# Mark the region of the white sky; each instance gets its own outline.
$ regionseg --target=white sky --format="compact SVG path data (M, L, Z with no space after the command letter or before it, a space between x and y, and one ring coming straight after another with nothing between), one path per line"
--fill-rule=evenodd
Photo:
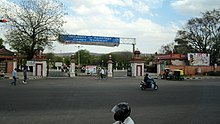
M176 35L177 30L182 28L188 19L195 17L200 16L201 12L218 8L220 8L220 0L59 0L64 4L65 8L68 13L65 17L66 22L64 26L64 30L69 34L73 34L84 35L121 37L132 38L136 38L136 48L140 50L143 53L154 53L158 51L161 47L163 45L173 42ZM132 45L126 45L122 44L117 47L92 46L84 45L80 45L81 49L85 49L91 52L100 53L107 53L115 51L132 51ZM46 49L45 52L63 52L61 53L70 52L76 52L78 49L77 45L65 45L55 42L53 50ZM2 0L5 1L11 2L16 0ZM3 37L1 33L0 37Z

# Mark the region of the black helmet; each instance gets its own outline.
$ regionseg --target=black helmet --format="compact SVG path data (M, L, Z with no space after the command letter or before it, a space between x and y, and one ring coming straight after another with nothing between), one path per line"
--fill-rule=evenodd
M130 105L129 107L128 103L124 102L121 102L119 103L112 108L112 112L114 113L114 119L117 121L125 122L124 121L128 116L130 116L131 110Z
M145 76L148 76L150 74L146 73Z

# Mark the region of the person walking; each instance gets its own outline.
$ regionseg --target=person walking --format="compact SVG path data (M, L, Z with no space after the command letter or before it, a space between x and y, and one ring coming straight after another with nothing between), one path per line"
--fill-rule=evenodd
M103 67L100 72L101 78L102 80L104 78L104 74L105 74Z
M27 67L28 66L24 65L23 74L24 77L23 84L27 84Z
M14 81L10 84L16 86L16 81L17 73L17 69L15 68L12 73L13 80Z

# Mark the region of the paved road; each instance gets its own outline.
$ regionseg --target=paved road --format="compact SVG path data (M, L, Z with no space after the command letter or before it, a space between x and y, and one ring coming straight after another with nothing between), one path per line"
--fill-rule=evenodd
M149 90L145 91L141 91L138 85L141 79L133 78L110 78L107 80L100 80L90 77L77 77L75 78L53 78L47 79L29 80L29 84L25 85L21 85L21 80L18 80L18 86L11 86L9 79L0 80L0 124L109 124L114 121L112 116L111 109L115 104L121 101L126 101L132 106L132 112L131 116L137 124L220 124L220 79L200 80L170 81L156 80L159 86L159 91L153 91Z

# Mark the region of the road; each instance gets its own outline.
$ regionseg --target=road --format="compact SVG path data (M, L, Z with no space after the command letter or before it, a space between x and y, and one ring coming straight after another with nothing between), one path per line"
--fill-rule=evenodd
M140 78L110 78L106 80L99 80L93 77L79 77L71 78L64 77L60 78L52 78L32 80L28 80L29 84L25 85L21 84L22 80L18 80L18 86L10 86L10 79L0 79L0 124L109 124L113 122L113 114L110 109L118 102L125 101L129 103L132 109L131 117L135 122L137 124L190 124L219 124L220 122L220 79L198 80L172 81L156 80L160 90L156 91L147 90L142 92L139 87Z

